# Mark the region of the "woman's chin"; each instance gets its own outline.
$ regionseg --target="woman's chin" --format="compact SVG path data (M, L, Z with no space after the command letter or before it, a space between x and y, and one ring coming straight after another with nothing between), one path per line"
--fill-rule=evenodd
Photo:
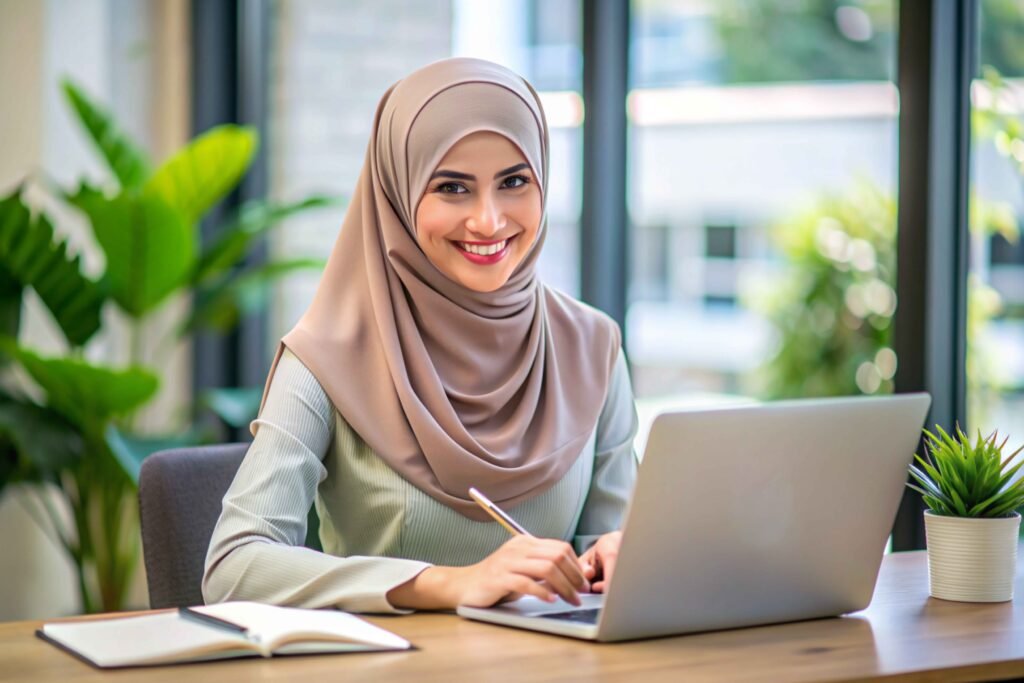
M454 275L456 276L451 278L465 287L474 291L486 293L495 291L499 289L507 282L509 274L505 272L505 268L489 273L482 273L476 268L470 270L465 268L460 268Z

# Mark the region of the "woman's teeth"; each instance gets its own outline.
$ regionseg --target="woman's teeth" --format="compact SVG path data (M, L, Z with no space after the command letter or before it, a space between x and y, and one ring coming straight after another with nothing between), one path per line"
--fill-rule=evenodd
M508 242L507 239L499 242L487 245L470 244L463 242L458 242L459 247L465 251L475 254L485 256L495 254L504 249Z

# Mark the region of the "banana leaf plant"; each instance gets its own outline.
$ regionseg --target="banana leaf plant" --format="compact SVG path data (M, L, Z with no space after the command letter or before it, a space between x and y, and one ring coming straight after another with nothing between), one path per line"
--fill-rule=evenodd
M316 195L292 203L249 202L215 230L213 240L202 241L198 227L205 214L236 187L253 161L259 140L254 129L232 125L219 126L199 135L154 169L141 147L122 132L108 113L71 82L64 81L61 90L111 174L110 182L99 186L83 181L71 190L49 183L52 193L87 216L92 235L106 261L99 276L89 276L67 242L58 236L48 215L28 206L22 186L0 199L0 494L9 484L23 484L20 501L67 554L76 568L82 608L87 612L121 610L137 563L140 544L135 496L141 460L158 449L201 442L209 436L186 423L170 435L139 434L133 429L134 417L157 393L166 372L157 352L147 366L141 334L151 315L171 300L187 295L193 303L177 322L171 343L203 330L229 331L244 315L263 306L273 281L296 270L323 267L320 260L300 259L246 266L247 255L283 220L301 212L338 204L338 200ZM52 357L18 343L23 297L31 289L64 335L67 352ZM112 316L127 321L131 342L127 367L87 361L85 350ZM233 423L245 419L234 389L207 397L208 408L227 410ZM62 500L71 516L54 504L53 492Z

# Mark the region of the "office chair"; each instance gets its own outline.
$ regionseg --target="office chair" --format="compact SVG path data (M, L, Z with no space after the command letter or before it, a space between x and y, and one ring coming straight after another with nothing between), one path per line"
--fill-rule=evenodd
M173 449L153 453L143 461L139 478L139 506L144 558L150 603L152 609L203 604L201 585L207 549L222 508L222 501L250 444L236 443ZM319 520L314 506L308 512L305 547L322 551L319 537Z
M238 443L166 450L152 454L143 461L139 479L139 502L144 559L151 609L203 604L201 585L207 549L222 506L222 501L248 448L248 444Z

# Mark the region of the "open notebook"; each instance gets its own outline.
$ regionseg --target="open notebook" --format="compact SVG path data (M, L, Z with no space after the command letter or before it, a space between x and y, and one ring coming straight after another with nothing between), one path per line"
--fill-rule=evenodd
M399 650L412 648L411 643L398 636L345 612L278 607L250 602L231 602L170 612L92 621L44 624L37 635L101 668L155 665L254 656Z

